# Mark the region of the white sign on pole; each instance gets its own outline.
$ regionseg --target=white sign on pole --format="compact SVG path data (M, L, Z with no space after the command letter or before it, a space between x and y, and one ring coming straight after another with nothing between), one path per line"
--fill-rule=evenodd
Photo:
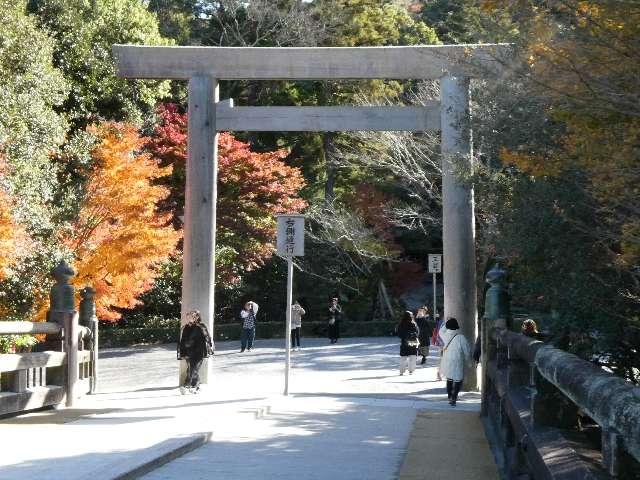
M442 254L428 254L428 273L441 273L442 267Z
M277 215L277 237L276 241L277 249L277 254L287 260L287 281L286 304L287 305L285 325L285 378L284 395L289 395L289 385L290 367L291 359L290 354L291 348L290 339L293 290L293 256L304 256L304 216L300 215Z
M282 257L304 256L304 215L277 215L277 254Z

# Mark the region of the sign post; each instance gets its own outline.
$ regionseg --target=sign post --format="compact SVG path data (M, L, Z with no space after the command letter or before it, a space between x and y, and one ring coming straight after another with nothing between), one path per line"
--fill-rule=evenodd
M428 271L433 274L433 320L435 323L437 312L437 302L436 298L437 292L437 273L440 273L442 270L442 254L428 254Z
M304 215L277 215L277 255L287 260L286 324L285 329L285 378L284 395L288 395L289 391L290 360L291 320L293 293L293 256L304 256Z

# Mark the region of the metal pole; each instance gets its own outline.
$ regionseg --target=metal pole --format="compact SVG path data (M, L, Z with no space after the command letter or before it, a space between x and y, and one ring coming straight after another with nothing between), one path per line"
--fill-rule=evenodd
M291 338L291 319L292 301L293 279L293 264L292 257L287 257L287 296L286 301L287 305L286 316L285 341L285 382L284 395L288 395L289 393L290 358Z
M437 275L434 271L433 276L433 319L434 323L436 321L437 307L437 301L436 297L437 293L437 289L436 284Z

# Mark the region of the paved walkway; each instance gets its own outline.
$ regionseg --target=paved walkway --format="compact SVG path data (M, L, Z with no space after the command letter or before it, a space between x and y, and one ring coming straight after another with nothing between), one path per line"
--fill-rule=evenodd
M289 397L282 397L284 357L280 341L259 341L254 352L239 354L236 342L219 342L214 362L214 382L200 395L180 396L175 386L178 373L174 347L168 346L107 350L102 352L100 394L84 398L78 408L43 412L0 421L2 444L0 479L112 479L140 467L138 474L169 452L204 445L147 474L144 479L219 479L252 478L357 480L439 478L497 478L477 417L479 394L463 394L455 411L447 405L443 382L435 382L435 356L412 375L399 376L396 369L398 345L394 338L354 338L330 346L324 339L307 339L305 349L294 353ZM455 441L455 450L477 460L468 467L483 474L475 476L445 476L444 470L431 464L432 455L418 452L437 452L441 446L451 449ZM473 434L471 439L455 437L463 432Z

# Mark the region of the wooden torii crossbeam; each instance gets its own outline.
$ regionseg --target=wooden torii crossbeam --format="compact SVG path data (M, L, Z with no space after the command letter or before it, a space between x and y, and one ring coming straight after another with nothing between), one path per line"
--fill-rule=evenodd
M198 309L213 333L217 175L217 131L352 131L356 130L389 131L413 131L440 130L443 161L443 227L445 295L444 315L457 317L468 340L474 340L476 332L475 242L472 188L458 181L454 173L454 162L471 162L471 134L469 118L469 78L498 73L510 47L505 44L431 46L298 48L294 47L179 47L114 45L113 50L120 76L128 78L179 79L189 81L187 178L186 182L183 263L182 320L188 311ZM234 107L232 100L218 101L218 80L275 80L398 79L440 79L441 100L423 106L401 107ZM466 388L476 388L475 372L467 372ZM207 362L202 377L204 383L208 382L210 366Z

